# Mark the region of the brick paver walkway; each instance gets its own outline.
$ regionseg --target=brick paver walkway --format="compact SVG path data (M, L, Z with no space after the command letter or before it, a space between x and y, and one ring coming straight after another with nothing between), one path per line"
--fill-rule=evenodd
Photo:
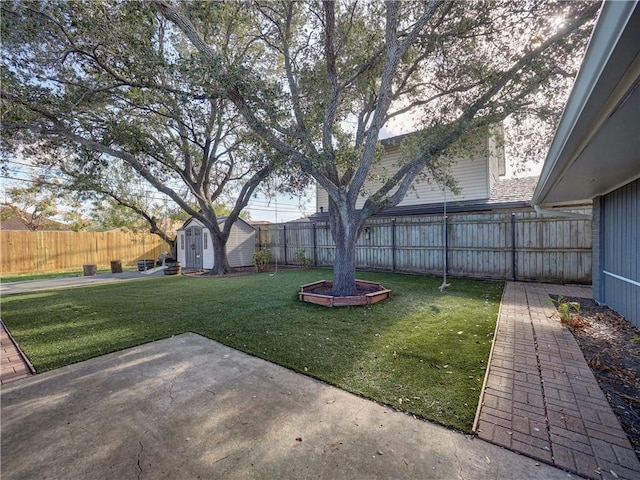
M575 339L554 314L555 309L549 298L549 294L592 298L591 288L508 282L505 288L485 387L474 432L481 438L591 479L640 479L640 462L611 407L587 364Z
M27 377L34 373L32 367L26 362L2 321L0 321L0 385Z

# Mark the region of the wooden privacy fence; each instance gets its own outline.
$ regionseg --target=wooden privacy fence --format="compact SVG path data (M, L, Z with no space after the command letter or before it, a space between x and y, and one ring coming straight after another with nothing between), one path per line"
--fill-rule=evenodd
M122 265L135 265L138 259L157 259L161 252L170 251L170 247L156 235L117 231L109 232L35 231L1 231L0 236L1 268L2 273L45 272L76 269L81 269L84 264L94 264L100 267L109 267L112 260L121 260Z
M571 218L542 216L532 210L503 213L452 213L443 221L443 215L413 216L390 218L383 217L370 219L362 232L356 247L357 267L363 269L440 274L446 269L448 275L515 280L590 283L592 255L591 220ZM256 247L269 249L281 264L299 264L301 251L313 266L332 266L335 250L327 222L295 223L260 226L256 236ZM590 213L590 209L582 209L576 213Z

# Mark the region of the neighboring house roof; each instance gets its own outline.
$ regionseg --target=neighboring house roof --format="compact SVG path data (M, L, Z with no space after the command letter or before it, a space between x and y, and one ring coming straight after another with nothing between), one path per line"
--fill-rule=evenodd
M11 207L7 207L3 206L2 209L4 220L0 220L0 231L31 231L26 221L12 213ZM68 230L68 227L62 223L48 219L40 219L37 228L38 231L51 231Z
M313 221L312 220L309 216L304 216L299 218L285 222L286 223L301 223Z
M502 179L495 182L491 190L490 198L483 200L474 200L459 202L447 202L447 212L467 212L522 208L530 208L530 203L533 191L538 181L538 175L529 177ZM444 202L427 204L395 207L386 210L375 216L390 216L413 215L442 213L444 209ZM328 216L327 212L313 214L311 220L319 219Z
M637 36L640 31L640 8L637 0L623 2L604 1L581 66L549 150L532 202L534 205L549 206L590 199L610 192L640 177L640 43Z
M21 218L13 217L6 220L0 220L0 230L5 231L28 231L30 230L25 222Z
M491 192L491 196L486 203L496 204L518 202L530 202L536 185L540 176L531 176L529 177L502 179L494 182Z

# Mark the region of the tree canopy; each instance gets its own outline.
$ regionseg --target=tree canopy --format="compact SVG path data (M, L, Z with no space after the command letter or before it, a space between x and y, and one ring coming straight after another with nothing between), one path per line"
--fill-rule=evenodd
M224 247L232 225L262 181L270 175L295 176L292 170L282 170L288 158L271 150L245 123L230 100L217 94L215 67L201 61L201 56L152 5L144 2L2 2L2 76L3 156L7 159L18 147L33 155L46 151L46 157L38 156L40 162L54 164L71 180L68 186L78 190L97 192L135 211L147 219L153 232L166 237L158 225L158 218L135 201L132 188L142 180L167 197L189 215L199 219L211 232L215 255L214 274L229 271ZM232 61L246 45L236 42L246 20L240 4L212 4L187 4L189 15L205 16L212 21L201 32L226 61ZM222 227L217 220L216 208L220 198L235 198Z
M334 293L342 296L355 293L355 243L367 218L400 202L414 181L422 175L436 175L444 162L437 161L466 139L507 118L521 121L533 116L541 121L554 120L562 107L557 97L563 97L575 72L575 57L584 45L599 4L594 2L524 1L469 2L434 0L419 2L253 2L246 5L252 21L245 35L254 50L261 51L261 61L242 57L228 58L218 53L203 30L204 21L189 10L190 3L155 2L156 9L179 29L216 75L217 94L231 100L253 131L275 150L290 158L328 192L330 226L336 245ZM402 116L414 118L419 133L406 142L404 158L375 191L366 194L363 190L378 156L378 142L383 128ZM361 195L367 196L363 206L357 209L356 202Z
M425 177L450 182L443 171L446 155L505 119L524 126L555 121L577 66L576 56L584 46L599 6L598 2L428 0L417 2L310 1L306 2L190 2L157 0L148 2L106 0L99 2L2 3L2 104L4 124L11 133L2 141L8 149L18 143L49 147L52 152L74 150L68 170L83 178L102 179L111 159L117 159L210 228L220 243L259 182L282 165L284 174L303 173L296 180L310 176L328 193L330 227L336 246L334 293L342 296L355 293L355 244L367 218L399 203L417 178ZM379 139L384 130L402 119L414 122L416 134L406 138L402 159L373 192L364 188L380 155ZM211 201L232 184L237 200L223 232L218 228ZM197 211L185 193L199 205ZM355 204L364 195L362 207Z

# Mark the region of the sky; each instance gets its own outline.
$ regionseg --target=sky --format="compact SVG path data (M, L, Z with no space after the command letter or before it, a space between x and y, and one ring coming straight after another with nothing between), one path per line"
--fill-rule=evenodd
M315 212L315 188L310 188L304 198L291 197L283 194L277 194L274 198L270 199L262 195L258 195L258 197L251 200L245 210L249 213L251 221L268 221L274 223L278 223L287 222L309 216Z

